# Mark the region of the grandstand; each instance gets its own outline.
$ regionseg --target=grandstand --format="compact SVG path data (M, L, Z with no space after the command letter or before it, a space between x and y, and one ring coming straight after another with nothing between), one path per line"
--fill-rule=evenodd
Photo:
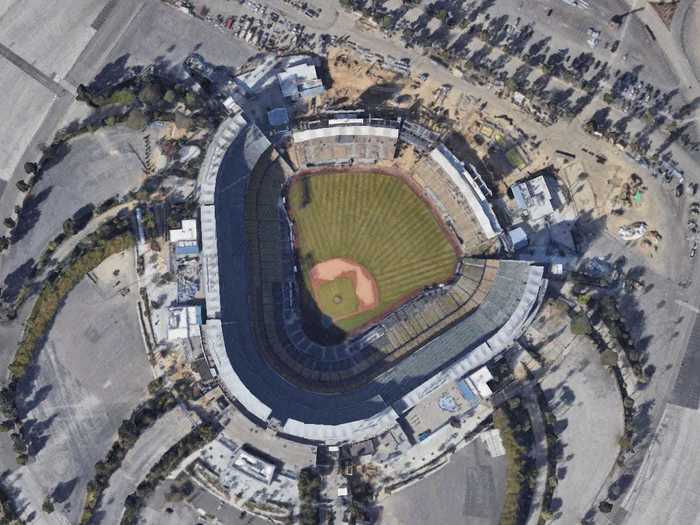
M274 422L284 432L304 439L333 443L370 438L393 425L398 417L432 392L436 384L465 374L499 354L515 340L539 306L546 285L542 268L522 261L463 258L453 279L448 283L425 291L356 336L337 344L319 344L306 336L300 316L289 222L282 201L283 188L293 171L259 130L239 112L223 122L207 152L200 172L199 189L207 320L202 332L208 360L216 367L223 389L253 417L267 424ZM322 126L308 125L296 146L339 137L398 140L398 127L379 122L348 123L343 116L322 122ZM470 204L456 198L459 189L438 182L444 168L426 156L415 179L438 198L447 214L458 227L480 232L481 223L467 221ZM316 154L305 146L304 154Z
M399 134L400 121L396 120L363 117L355 113L349 114L334 114L322 119L300 123L301 127L292 133L293 144L289 150L290 156L297 169L304 167L353 165L362 164L371 164L394 157Z

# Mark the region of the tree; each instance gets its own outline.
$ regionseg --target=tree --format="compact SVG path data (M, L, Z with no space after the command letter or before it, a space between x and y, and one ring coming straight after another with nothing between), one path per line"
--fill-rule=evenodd
M629 437L625 435L621 435L618 439L618 444L622 452L626 452L630 450L632 447L632 442Z
M138 97L145 105L151 106L157 104L161 99L163 95L161 89L157 84L153 83L147 83L144 87L139 94Z
M3 387L5 388L0 389L0 412L5 416L10 419L16 419L17 415L16 408L14 400L14 391L7 387Z
M610 502L606 501L602 501L598 506L599 510L603 513L609 513L613 510L613 506Z
M188 91L185 96L185 105L190 109L195 109L199 106L198 97L192 92Z
M64 221L63 226L63 231L66 236L70 236L74 234L75 233L74 228L74 222L72 218L69 218Z
M84 84L80 84L77 88L76 100L86 102L89 106L96 107L98 106L94 101L92 95Z
M164 382L163 381L163 377L161 376L151 381L148 385L148 390L151 395L153 395L160 391L163 386Z
M176 126L181 129L187 130L191 128L194 123L192 118L178 111L175 114L175 119L174 121Z
M132 109L129 113L128 117L126 121L126 125L130 128L136 130L141 130L145 127L146 123L146 119L145 115L142 110L136 109Z
M43 502L42 505L42 511L48 514L51 514L55 509L53 501L51 497L52 496L47 496Z
M606 349L601 355L601 361L604 366L613 367L617 366L618 360L618 353L611 349Z
M177 100L177 95L174 90L168 89L170 90L167 90L163 97L163 100L168 103L171 104L175 103Z
M24 166L24 170L26 174L36 174L38 170L38 167L36 163L32 162L25 162Z
M589 320L585 313L581 312L578 312L572 317L570 327L572 332L576 335L588 335L592 332L592 328Z

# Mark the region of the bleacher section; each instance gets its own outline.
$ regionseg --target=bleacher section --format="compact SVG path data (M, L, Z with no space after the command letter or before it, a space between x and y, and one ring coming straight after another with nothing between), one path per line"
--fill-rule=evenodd
M340 115L334 115L334 117L316 121L303 123L303 127L294 131L292 135L293 144L289 149L290 157L296 168L339 165L373 164L382 160L393 158L399 134L400 122L382 119L364 118L344 118Z
M415 165L410 175L420 188L432 200L435 210L442 215L442 219L451 229L460 242L464 253L480 253L480 249L488 239L482 230L464 196L459 190L445 175L443 170L427 155Z

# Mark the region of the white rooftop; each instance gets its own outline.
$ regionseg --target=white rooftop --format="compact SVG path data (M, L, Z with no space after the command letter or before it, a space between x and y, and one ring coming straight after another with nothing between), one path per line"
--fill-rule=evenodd
M494 378L486 366L480 368L473 373L469 375L468 380L470 384L474 387L480 396L484 399L488 398L493 394L487 383L490 380Z
M491 457L497 457L505 455L505 450L501 440L500 431L497 429L492 429L481 434L481 439L486 446L488 450Z
M526 233L522 227L517 227L508 231L509 237L514 249L517 249L528 244L528 238Z
M234 455L233 466L248 475L268 484L272 482L275 470L275 465L267 462L240 448L239 448Z
M484 194L470 173L448 148L441 144L430 153L432 160L442 169L466 200L482 230L483 234L489 239L496 237L502 230L493 211Z
M194 219L186 219L181 222L181 229L173 229L169 231L170 238L170 242L175 243L183 241L198 241L197 230L197 221Z

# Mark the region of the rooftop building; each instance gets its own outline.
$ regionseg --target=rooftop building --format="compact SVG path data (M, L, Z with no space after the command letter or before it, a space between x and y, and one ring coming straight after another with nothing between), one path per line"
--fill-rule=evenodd
M468 376L468 382L479 395L484 399L488 399L492 395L492 391L487 383L494 378L487 367L483 367Z
M186 219L181 222L181 229L173 229L169 230L170 242L176 243L183 241L198 241L197 228L197 221L194 219Z
M531 221L537 222L552 214L554 210L552 204L552 197L546 182L544 176L540 176L533 179L517 183L511 187L518 211L523 214Z
M202 322L201 306L178 306L169 308L168 313L167 336L170 341L181 339L187 339L200 336L200 326Z
M277 77L283 96L295 100L302 98L306 98L318 95L325 91L322 81L317 76L315 65L306 59L305 60L289 66L278 74Z
M510 250L516 251L527 246L529 241L527 235L525 231L522 227L517 227L508 231L508 241L510 246Z
M466 200L487 239L491 239L495 237L502 231L499 223L484 193L485 186L474 166L470 166L471 172L444 145L441 144L431 152L430 157L442 169Z
M234 455L232 466L237 469L254 478L269 484L271 483L275 472L275 465L264 460L241 448L239 448Z
M176 255L190 255L197 254L199 251L198 245L197 222L195 219L188 219L182 221L180 229L173 229L169 231L170 241L174 246Z

